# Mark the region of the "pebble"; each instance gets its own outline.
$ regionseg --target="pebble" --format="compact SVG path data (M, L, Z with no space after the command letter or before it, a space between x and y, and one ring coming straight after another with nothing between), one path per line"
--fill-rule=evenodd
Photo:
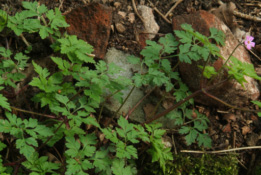
M124 33L126 29L124 25L120 23L116 23L115 25L116 29L119 33Z
M126 19L126 13L122 11L119 11L118 14L124 19Z
M135 14L133 13L129 13L128 16L128 20L131 24L132 23L135 21Z
M114 7L119 8L121 5L121 3L119 2L115 2L114 5Z

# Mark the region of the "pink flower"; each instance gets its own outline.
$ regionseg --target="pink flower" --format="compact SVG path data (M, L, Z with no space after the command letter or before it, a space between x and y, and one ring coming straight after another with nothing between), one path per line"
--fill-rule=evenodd
M248 50L249 50L253 47L255 47L255 42L251 42L254 40L254 37L250 36L246 36L246 38L244 42L244 43Z

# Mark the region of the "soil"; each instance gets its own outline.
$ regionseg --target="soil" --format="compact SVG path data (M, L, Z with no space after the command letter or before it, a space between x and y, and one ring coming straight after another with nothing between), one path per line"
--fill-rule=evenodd
M259 137L261 133L261 122L256 113L244 112L227 108L219 109L205 106L198 104L194 107L208 116L210 123L209 133L213 141L213 150L220 150L230 148L237 148L249 146L256 146L261 144ZM119 14L120 11L128 13L128 11L134 12L132 2L131 0L39 0L39 3L43 3L50 9L57 7L64 13L67 12L76 7L85 5L91 2L97 2L104 4L113 8L113 22L114 30L111 31L108 47L115 47L128 53L136 55L139 55L141 48L139 44L137 43L135 31L136 31L142 28L142 23L136 14L134 23L129 22L127 16L124 20ZM168 17L169 21L173 16L192 13L198 10L206 10L208 11L219 6L218 2L215 0L211 1L207 0L183 0ZM240 174L251 174L251 171L258 162L260 162L260 150L249 149L249 150L240 151L238 157L240 169ZM253 49L253 52L260 57L261 55L261 23L250 20L236 17L241 29L245 31L250 31L252 36L254 36L256 45L257 47ZM238 10L242 13L256 15L261 17L261 2L252 0L247 1L243 0L223 0L224 3L229 2L234 2ZM149 4L148 0L136 0L136 5L143 4L151 7L153 6L157 8L162 14L166 14L175 3L175 0L151 0ZM172 26L168 23L154 10L155 19L160 27L160 29L154 40L156 40L162 35L172 32ZM15 14L15 12L21 10L21 1L17 0L0 0L1 8L4 9L9 9L9 14ZM176 151L183 150L189 150L198 149L196 145L193 145L189 147L184 144L184 138L177 134L175 134ZM41 53L40 57L45 57L49 55L47 46L46 48L44 43L39 43L39 50L35 51L35 53ZM115 24L120 22L127 28L123 34L119 33L115 28ZM251 58L254 66L258 68L261 62L251 53ZM247 108L254 109L259 109L255 106L246 106ZM4 41L0 42L4 46Z

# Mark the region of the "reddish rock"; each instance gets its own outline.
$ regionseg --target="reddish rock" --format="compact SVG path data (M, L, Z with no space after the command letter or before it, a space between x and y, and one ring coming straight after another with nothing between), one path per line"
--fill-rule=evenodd
M191 24L194 29L203 35L210 36L209 28L214 27L224 32L226 36L225 46L220 48L220 52L223 57L227 59L239 42L233 35L229 28L221 21L214 15L205 11L199 11L192 14L187 15L183 15L177 16L173 18L173 30L181 30L181 24L186 23ZM259 97L260 93L255 80L249 77L244 77L248 82L244 84L245 88L244 90L240 84L233 80L230 81L209 91L213 95L217 97L230 104L239 106L247 103L249 99L255 100ZM200 62L194 62L191 64L181 63L179 67L180 73L184 82L188 85L191 90L194 91L200 89L200 85L201 71L197 66L198 64L203 65L202 61ZM249 54L247 50L241 45L234 52L233 56L237 58L243 62L251 63ZM222 104L210 98L203 94L195 98L196 101L206 105L222 106ZM212 64L215 68L217 70L222 66L225 61L220 58ZM207 84L203 82L203 87L207 87ZM224 77L227 76L225 72ZM212 84L217 82L213 82Z
M66 29L68 33L74 35L79 36L77 37L86 41L94 47L94 53L97 58L99 58L103 59L105 55L108 42L110 34L110 30L112 22L112 9L101 4L95 3L91 3L91 4L87 6L79 7L66 14L66 20L69 25L70 23L70 27Z

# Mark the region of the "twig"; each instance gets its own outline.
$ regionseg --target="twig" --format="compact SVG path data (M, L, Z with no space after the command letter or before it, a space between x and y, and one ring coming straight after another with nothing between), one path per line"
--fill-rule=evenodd
M261 61L261 58L255 54L252 50L248 50L245 45L243 46L253 55L260 61Z
M252 20L256 22L261 22L261 18L249 15L239 12L235 10L234 9L233 14L236 16L250 20ZM225 4L220 0L218 0L218 4L220 5Z
M148 0L150 4L150 5L153 9L154 10L168 23L171 24L171 21L166 18L167 17L163 15L157 8L158 7L154 7L156 6L149 0Z
M50 115L42 114L38 113L25 110L14 107L11 106L10 108L16 111L19 111L24 113L28 113L34 115L43 116L48 118L62 120L57 118L57 117Z
M164 111L156 115L151 119L145 122L146 123L150 123L160 118L161 117L165 116L167 114L178 107L179 106L181 105L190 99L196 96L201 93L202 93L202 90L199 90L195 92L184 99L180 101Z
M261 18L254 16L253 16L239 12L235 10L233 12L234 15L240 17L240 18L244 18L250 20L252 20L256 22L261 22Z
M237 107L227 103L217 97L214 96L207 92L206 89L202 89L202 92L209 97L221 103L230 108L235 109L242 111L249 112L261 112L261 110L252 110L245 108Z
M261 149L261 146L253 146L249 147L246 147L236 148L224 150L212 151L205 151L189 150L182 150L179 152L188 153L203 154L207 153L210 154L224 153L229 152L239 151L244 150L257 149Z
M20 36L25 44L26 44L27 48L28 47L31 45L29 43L23 35L22 33Z
M245 169L248 170L246 166L237 158L238 163Z
M140 18L143 23L145 23L145 21L144 20L138 12L136 7L135 0L132 0L132 4L134 9L134 11L139 18Z
M63 5L64 0L59 0L60 2L59 9L60 11Z
M171 21L166 18L166 16L164 16L156 7L152 8L164 19L167 23L171 24Z
M184 0L178 0L172 7L165 15L166 18L169 14L170 13L176 8L178 4L179 4Z
M130 110L129 111L125 117L126 118L128 114L128 118L134 110L140 105L143 100L144 102L144 99L148 97L153 91L156 87L155 87L151 89L143 98L139 100L137 104Z
M190 99L193 98L199 94L203 93L213 99L231 108L243 111L252 112L261 112L261 110L252 110L244 108L240 108L229 104L214 96L208 93L207 90L213 89L214 88L221 84L222 84L228 81L228 79L227 79L211 86L204 88L201 89L196 91L182 100L178 102L169 108L162 112L156 115L151 119L141 124L144 125L146 123L150 123L164 116L184 103Z
M113 118L116 116L126 102L127 101L134 90L135 88L135 86L132 87L132 88L125 99L124 100L120 107L118 109L114 114Z
M172 142L174 150L174 154L177 155L177 152L174 138L174 134L172 132Z

